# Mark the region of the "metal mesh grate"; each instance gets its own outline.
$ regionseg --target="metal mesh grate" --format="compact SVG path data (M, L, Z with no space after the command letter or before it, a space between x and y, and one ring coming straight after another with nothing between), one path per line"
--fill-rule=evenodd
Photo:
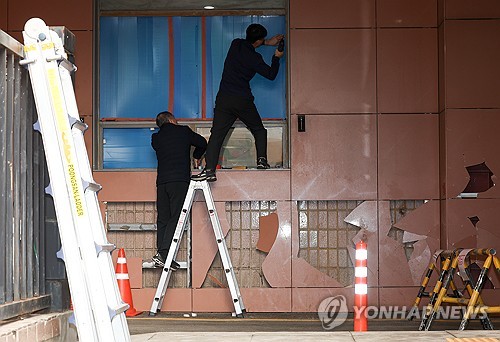
M345 286L351 285L354 280L354 267L349 256L347 246L355 247L351 241L360 229L356 226L346 223L344 220L362 201L298 201L299 229L299 256L307 261L317 269L338 281Z

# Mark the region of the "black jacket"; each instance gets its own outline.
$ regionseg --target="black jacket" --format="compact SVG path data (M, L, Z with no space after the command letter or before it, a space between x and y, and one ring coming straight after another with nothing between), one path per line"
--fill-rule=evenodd
M219 90L219 94L228 95L234 95L248 98L253 97L249 82L257 73L270 80L274 80L278 74L279 68L279 58L273 55L271 66L267 65L264 61L261 54L257 52L251 43L243 39L234 39L231 44L224 63L224 67Z
M166 123L161 126L160 130L156 133L152 134L152 139L151 144L156 153L158 162L157 171L157 185L166 183L183 181L190 182L191 167L190 152L191 146L195 147L193 154L194 159L200 159L203 155L206 149L207 143L204 137L194 132L187 126Z

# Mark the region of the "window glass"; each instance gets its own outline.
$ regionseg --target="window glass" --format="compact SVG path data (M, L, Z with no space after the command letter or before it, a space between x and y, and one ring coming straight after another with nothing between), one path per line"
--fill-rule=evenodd
M251 23L261 23L267 28L269 37L286 31L285 16L265 16L166 17L113 17L101 16L100 21L99 125L102 141L102 157L99 164L104 168L156 168L155 154L150 145L151 130L144 128L144 120L154 120L157 113L168 109L179 119L199 121L209 123L213 116L213 108L222 72L224 60L231 41L235 38L244 38L246 27ZM257 74L251 82L256 105L262 118L280 122L284 126L286 118L286 71L285 58L281 58L279 73L275 81L270 81ZM264 46L257 49L269 65L275 47ZM127 121L127 127L113 128L114 123ZM283 165L281 156L276 163ZM226 146L232 148L230 139ZM241 144L240 138L235 143Z

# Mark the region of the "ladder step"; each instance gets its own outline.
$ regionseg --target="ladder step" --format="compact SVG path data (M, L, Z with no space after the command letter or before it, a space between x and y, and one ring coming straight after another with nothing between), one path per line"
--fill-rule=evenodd
M108 252L110 253L116 249L116 245L109 243L103 244L99 244L95 243L96 251L98 255L103 251Z
M52 189L51 184L50 182L49 184L46 188L45 186L44 192L45 190L45 194L49 195L53 197L53 193Z
M98 193L102 188L103 187L99 184L92 181L90 181L82 180L82 184L85 192L88 190Z
M62 248L57 252L56 253L56 257L61 260L63 261L65 260L64 258L64 254Z
M69 116L70 124L71 127L79 130L83 133L88 129L88 125L81 121L73 117Z
M130 305L126 303L121 303L120 305L115 308L108 308L109 310L111 320L120 314L123 313L130 308Z
M33 124L33 128L34 130L39 132L42 133L41 130L40 121L38 120Z

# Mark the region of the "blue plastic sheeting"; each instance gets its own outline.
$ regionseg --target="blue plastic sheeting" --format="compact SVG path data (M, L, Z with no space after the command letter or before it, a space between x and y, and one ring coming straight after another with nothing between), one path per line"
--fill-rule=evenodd
M207 45L210 46L208 54L210 60L206 63L211 69L209 73L207 70L207 83L213 86L207 88L207 117L213 118L213 106L218 89L222 74L224 62L227 52L233 39L238 38L244 38L246 29L251 23L259 23L266 27L268 34L267 38L270 38L277 34L285 34L285 18L281 16L226 16L222 17L207 17ZM286 59L285 57L280 60L280 69L275 81L270 81L257 74L251 81L251 88L255 99L255 103L262 118L273 118L286 119ZM262 55L265 62L270 65L272 56L276 48L271 46L262 46L255 50ZM214 94L209 98L208 93Z
M100 17L100 118L154 118L158 112L168 109L173 100L173 112L179 118L202 118L202 95L204 90L206 95L205 114L207 118L213 118L213 107L221 76L224 60L232 39L245 36L246 27L251 23L261 23L268 29L268 38L280 33L285 33L285 18L281 16L229 16L225 17L205 17L205 31L203 31L202 17ZM277 118L284 119L286 115L286 105L285 58L282 58L279 75L275 81L270 81L257 74L251 84L257 108L263 118ZM263 56L268 65L276 47L264 46L257 49ZM206 84L202 84L202 63L206 65ZM173 98L169 99L171 78L174 82ZM206 47L201 46L203 32L205 32ZM206 54L206 60L202 61L202 51L204 47ZM174 74L170 75L171 63L174 67ZM173 31L169 33L169 19ZM171 43L173 47L173 52L168 51ZM169 41L169 36L173 36L173 43Z
M169 57L167 40L168 34L168 24L166 18L158 17L102 17L100 33L100 118L143 118L153 117L159 112L168 108L169 79L168 74Z
M157 161L155 153L151 145L151 135L155 132L148 128L107 128L103 130L104 142L103 147L104 151L103 158L103 167L106 169L139 168L157 168Z

